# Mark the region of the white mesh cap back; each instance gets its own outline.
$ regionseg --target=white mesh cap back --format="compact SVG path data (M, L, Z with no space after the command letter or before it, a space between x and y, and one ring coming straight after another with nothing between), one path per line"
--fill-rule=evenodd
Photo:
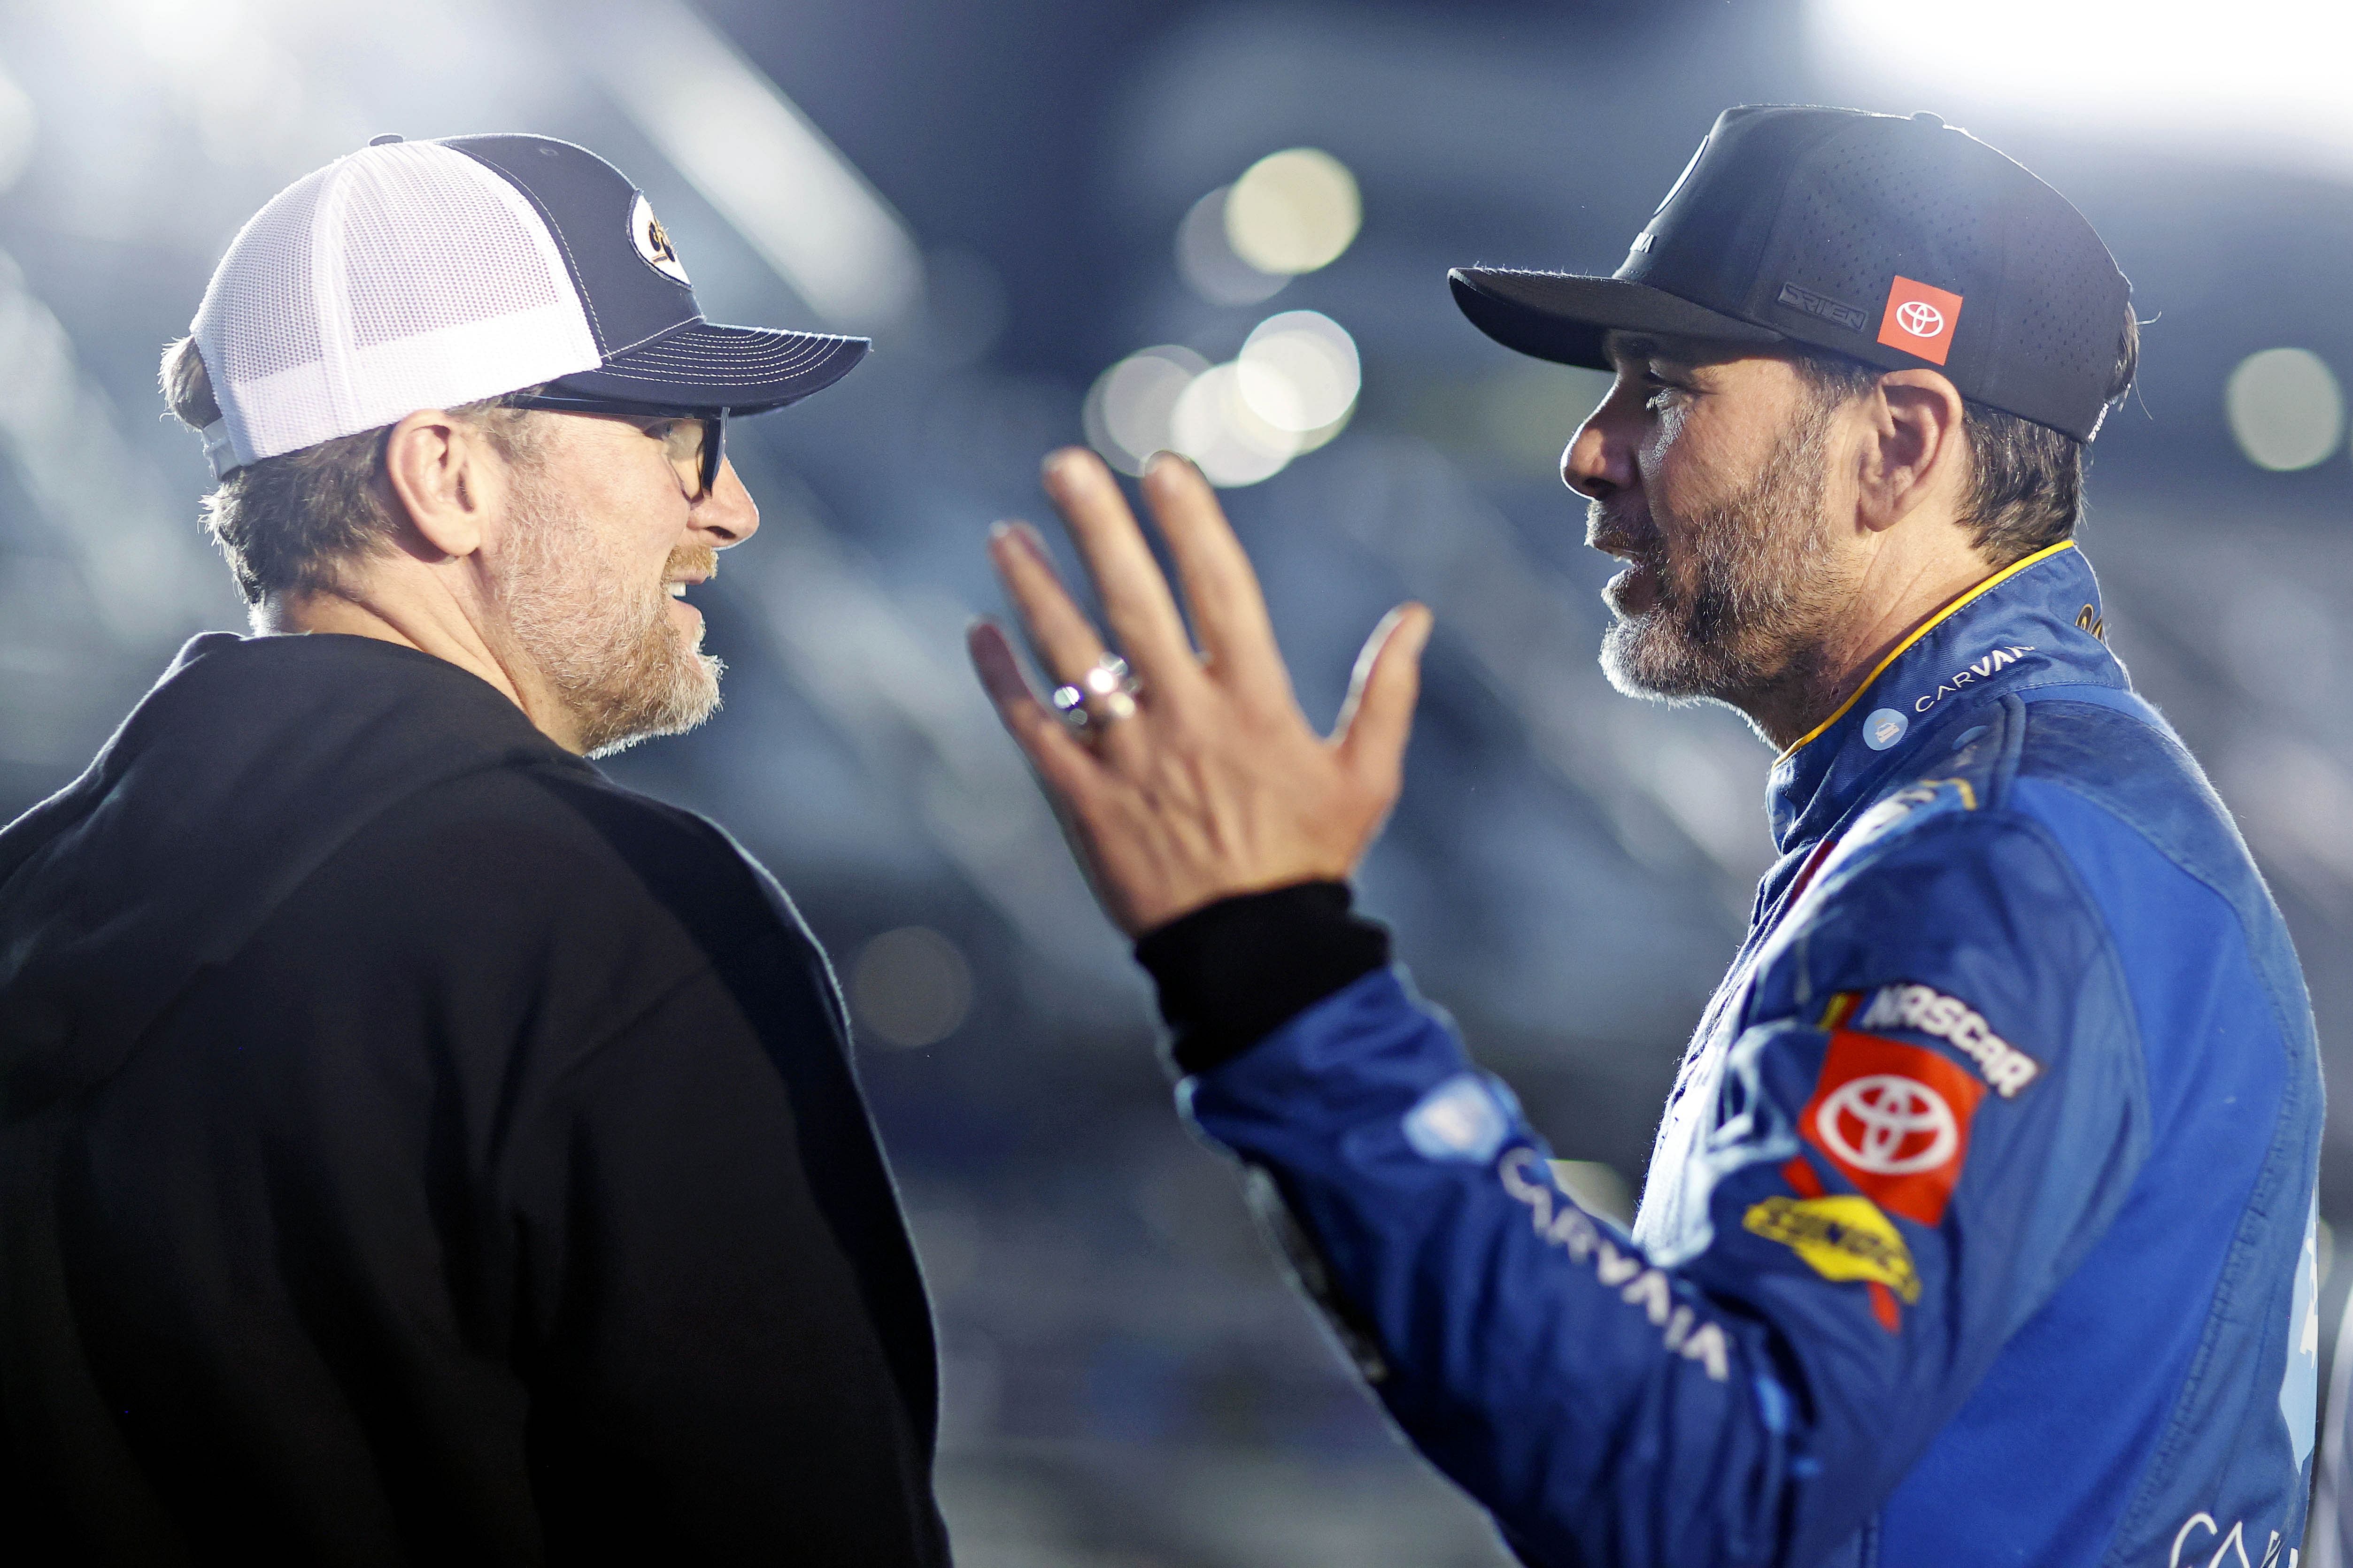
M238 234L210 281L192 330L223 414L226 468L396 423L415 410L468 403L597 367L602 362L585 309L547 225L522 194L473 157L431 142L398 142L363 149L297 182L271 200Z

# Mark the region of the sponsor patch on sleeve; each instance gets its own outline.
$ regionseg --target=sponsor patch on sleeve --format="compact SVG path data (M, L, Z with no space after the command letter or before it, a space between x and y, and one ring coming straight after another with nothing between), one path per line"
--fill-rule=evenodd
M1630 1307L1639 1308L1660 1335L1666 1353L1697 1364L1710 1381L1722 1383L1729 1378L1731 1342L1718 1324L1702 1318L1690 1302L1677 1299L1668 1275L1630 1247L1620 1248L1618 1239L1556 1187L1537 1152L1524 1145L1507 1152L1495 1168L1505 1194L1528 1208L1533 1229L1543 1241L1563 1250L1574 1263L1588 1267L1599 1284Z
M1837 1282L1865 1281L1885 1286L1908 1305L1917 1303L1923 1291L1915 1261L1897 1229L1870 1200L1852 1194L1810 1197L1771 1196L1749 1207L1743 1217L1744 1227L1752 1233L1788 1247L1820 1277Z
M1814 1093L1799 1116L1799 1134L1879 1207L1930 1226L1939 1224L1965 1162L1971 1120L1986 1088L1953 1062L1928 1048L1840 1027L1832 1032Z
M1493 1157L1511 1132L1511 1113L1480 1074L1464 1071L1430 1089L1405 1115L1400 1126L1409 1146L1427 1160L1483 1164Z
M1942 1040L1970 1060L1987 1083L2003 1099L2014 1098L2041 1074L2042 1064L1994 1032L1981 1015L1964 1002L1925 984L1901 984L1880 987L1852 1017L1859 1029L1907 1028Z

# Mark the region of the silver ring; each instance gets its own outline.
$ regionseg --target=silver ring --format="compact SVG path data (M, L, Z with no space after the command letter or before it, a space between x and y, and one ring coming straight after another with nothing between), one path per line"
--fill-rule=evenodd
M1075 683L1060 686L1050 695L1051 703L1063 721L1075 731L1083 732L1091 727L1133 717L1137 710L1135 699L1145 689L1123 658L1106 651Z

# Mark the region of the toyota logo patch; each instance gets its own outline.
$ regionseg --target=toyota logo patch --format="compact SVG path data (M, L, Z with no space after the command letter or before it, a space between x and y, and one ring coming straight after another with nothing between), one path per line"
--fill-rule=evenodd
M1936 364L1946 364L1963 303L1961 295L1898 275L1893 279L1877 341Z
M1932 1048L1852 1030L1836 1028L1831 1036L1814 1093L1799 1116L1799 1132L1865 1196L1889 1212L1931 1226L1939 1223L1966 1162L1971 1121L1987 1089L1976 1076Z
M1875 1174L1902 1175L1935 1169L1949 1161L1958 1145L1957 1119L1941 1094L1912 1079L1894 1074L1876 1074L1847 1081L1826 1099L1814 1122L1824 1145L1845 1163Z
M1945 318L1940 310L1924 300L1913 300L1905 302L1897 308L1897 318L1905 331L1921 338L1933 338L1941 334L1945 326Z

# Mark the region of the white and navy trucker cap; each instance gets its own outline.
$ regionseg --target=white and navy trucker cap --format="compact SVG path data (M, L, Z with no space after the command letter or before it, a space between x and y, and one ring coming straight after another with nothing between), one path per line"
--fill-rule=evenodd
M203 434L216 478L269 457L393 424L419 408L448 407L545 384L561 394L668 409L754 414L782 407L838 381L869 352L865 338L712 324L701 315L688 275L643 195L615 167L578 145L533 134L489 134L417 142L385 137L280 191L238 233L213 276L191 329L223 416Z

